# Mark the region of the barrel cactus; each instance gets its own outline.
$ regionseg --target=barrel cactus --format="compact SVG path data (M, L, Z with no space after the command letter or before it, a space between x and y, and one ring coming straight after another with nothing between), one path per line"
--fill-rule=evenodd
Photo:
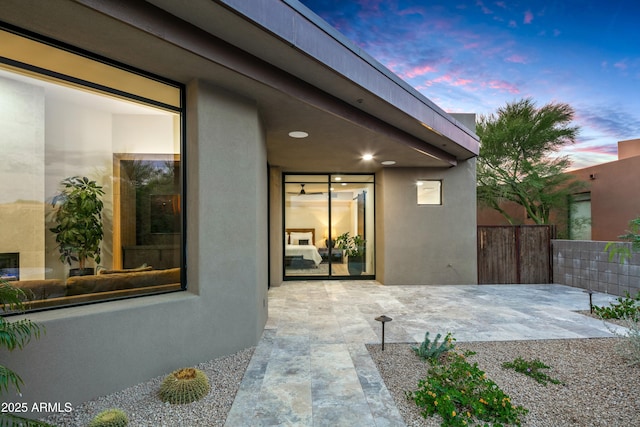
M107 410L100 412L90 423L88 427L124 427L128 425L128 418L126 414L121 410L117 409L107 409Z
M183 368L173 372L167 376L160 387L159 396L162 401L174 404L184 404L193 402L202 398L209 392L210 388L209 382L207 376L203 371L193 368Z

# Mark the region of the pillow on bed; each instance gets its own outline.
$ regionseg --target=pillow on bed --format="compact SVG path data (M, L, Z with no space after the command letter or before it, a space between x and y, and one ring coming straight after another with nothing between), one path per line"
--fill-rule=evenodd
M290 237L289 233L285 233L284 239L284 243L285 245L289 244L289 237Z
M305 238L308 242L312 242L313 238L312 233L310 232L291 232L290 235L291 239L290 244L295 245L300 245L299 240L304 240Z
M299 245L309 245L309 240L307 239L300 239L298 242Z

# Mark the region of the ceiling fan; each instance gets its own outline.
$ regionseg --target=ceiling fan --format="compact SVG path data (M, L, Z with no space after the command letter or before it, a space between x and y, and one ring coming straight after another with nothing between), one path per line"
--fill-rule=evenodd
M299 192L289 192L286 194L292 194L300 196L307 195L312 195L323 194L323 192L307 192L305 189L305 184L300 184L301 188Z

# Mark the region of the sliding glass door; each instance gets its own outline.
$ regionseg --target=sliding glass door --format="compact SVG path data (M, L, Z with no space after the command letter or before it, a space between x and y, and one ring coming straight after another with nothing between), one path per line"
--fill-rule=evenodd
M284 247L283 266L285 279L318 278L336 277L345 278L372 278L375 274L374 229L374 175L317 174L313 175L293 174L284 176Z

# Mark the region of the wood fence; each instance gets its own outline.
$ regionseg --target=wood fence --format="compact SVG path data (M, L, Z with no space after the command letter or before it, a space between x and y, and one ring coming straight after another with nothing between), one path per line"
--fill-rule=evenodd
M478 284L543 284L552 283L552 264L551 241L554 236L555 230L553 226L547 225L519 225L515 226L478 226Z

